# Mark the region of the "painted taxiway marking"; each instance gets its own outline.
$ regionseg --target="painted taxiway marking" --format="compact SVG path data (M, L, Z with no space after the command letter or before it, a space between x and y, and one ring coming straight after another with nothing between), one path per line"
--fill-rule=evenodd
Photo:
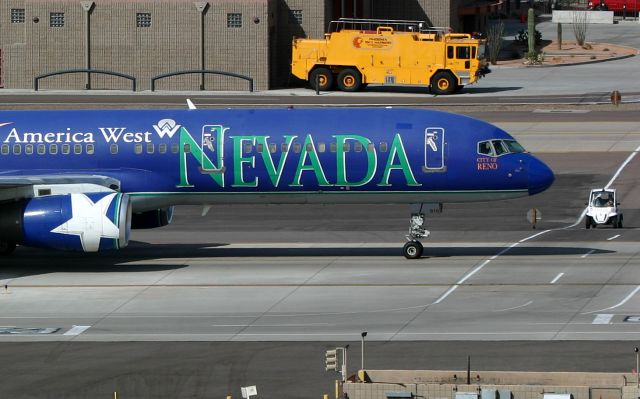
M532 299L524 304L517 306L509 308L503 309L493 310L493 312L502 312L509 311L522 308L528 306L534 302Z
M91 327L92 326L78 326L74 325L71 329L64 333L63 335L68 336L76 336L81 334L85 331Z
M476 267L470 272L465 275L451 287L443 294L432 303L435 304L439 304L458 288L462 284L468 279L478 272L488 264L492 261L496 259L520 244L530 240L534 238L552 231L553 230L545 230L520 240L501 250L498 254L494 255Z
M550 284L554 284L565 274L561 272L562 273L559 273L550 283Z
M597 314L594 319L592 323L593 324L599 324L601 325L606 324L610 324L611 321L614 316L613 314Z
M628 157L618 169L612 178L607 184L604 189L609 189L610 187L620 174L622 171L640 151L640 144Z
M590 312L582 313L585 314L583 315L596 313L609 310L614 309L623 305L627 302L639 291L640 291L640 285L639 285L620 302L617 304L613 306L603 309Z
M621 236L620 234L613 236L607 239L609 241L611 241Z
M582 254L581 258L585 258L592 254L597 250L593 249L591 250L583 255Z

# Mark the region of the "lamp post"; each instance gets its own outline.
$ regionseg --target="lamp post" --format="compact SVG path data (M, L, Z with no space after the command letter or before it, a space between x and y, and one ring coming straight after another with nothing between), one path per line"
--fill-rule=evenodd
M635 350L636 358L636 380L637 390L640 389L640 377L639 370L638 370L640 366L640 349L637 347L635 347L634 352Z
M367 332L365 331L364 330L361 334L361 370L364 370L364 345L365 337L367 336Z

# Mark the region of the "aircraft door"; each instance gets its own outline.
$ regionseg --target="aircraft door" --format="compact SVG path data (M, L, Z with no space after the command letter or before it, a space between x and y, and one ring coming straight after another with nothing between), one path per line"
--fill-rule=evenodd
M201 155L201 164L204 172L209 173L224 172L224 134L227 129L220 125L205 125L202 130ZM212 165L213 167L205 167L205 165Z
M445 132L443 128L435 127L430 127L425 129L424 142L424 159L423 172L446 172L446 161L445 148L446 144L445 139Z

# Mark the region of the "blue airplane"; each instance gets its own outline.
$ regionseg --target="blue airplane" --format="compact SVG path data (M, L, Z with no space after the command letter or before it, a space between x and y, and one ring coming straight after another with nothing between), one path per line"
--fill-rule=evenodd
M407 258L419 258L424 250L420 240L429 236L424 224L424 211L441 208L443 203L508 199L541 193L551 185L555 177L549 167L528 152L508 133L481 120L443 112L412 109L368 108L314 109L283 109L0 111L0 254L10 255L17 245L89 252L126 247L131 229L161 227L170 223L175 205L204 205L206 210L217 204L389 204L412 204L414 209L403 253Z

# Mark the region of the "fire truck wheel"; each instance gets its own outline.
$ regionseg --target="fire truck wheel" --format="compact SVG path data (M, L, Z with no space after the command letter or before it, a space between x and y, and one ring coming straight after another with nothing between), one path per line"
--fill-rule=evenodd
M431 89L432 93L440 95L449 94L453 93L457 85L455 80L453 76L448 72L443 71L435 74L432 80L431 85Z
M362 82L362 78L359 72L355 69L351 68L347 68L340 72L338 76L338 87L343 91L349 92L353 92L357 91L361 88Z
M316 79L318 82L319 90L326 91L331 90L333 86L333 75L330 69L324 67L320 67L315 69L310 73L309 78L309 82L311 86L315 91L316 87Z

